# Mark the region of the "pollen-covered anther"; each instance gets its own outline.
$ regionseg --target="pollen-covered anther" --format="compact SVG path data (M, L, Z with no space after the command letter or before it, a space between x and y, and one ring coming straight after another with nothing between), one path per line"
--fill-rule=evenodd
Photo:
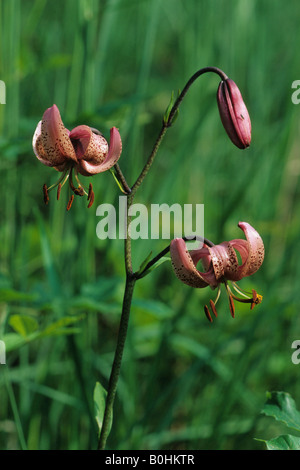
M253 309L255 305L260 304L262 301L262 296L260 295L253 289L252 292L253 298L252 296L251 310Z
M73 190L75 194L80 196L84 196L85 192L83 188L84 187L79 186L78 188L74 188L74 190Z

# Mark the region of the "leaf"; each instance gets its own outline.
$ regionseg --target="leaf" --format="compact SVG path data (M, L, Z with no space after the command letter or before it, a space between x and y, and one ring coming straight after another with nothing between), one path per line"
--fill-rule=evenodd
M15 290L10 288L1 288L0 291L0 301L3 302L8 302L21 301L25 302L28 301L32 301L36 299L35 295L28 294L21 292Z
M93 397L94 401L94 409L96 421L100 432L102 428L106 402L107 392L102 385L98 382L97 381L94 389L94 393ZM112 423L112 415L111 417L109 427L109 433L111 429Z
M290 428L300 431L300 414L296 407L295 401L293 399L288 393L284 392L267 392L267 400L261 412L267 416L270 416L283 423Z
M7 333L0 339L4 341L6 353L10 352L21 347L22 346L27 342L26 339L19 334L15 333Z
M270 440L266 440L256 439L256 440L264 442L266 444L267 450L300 450L300 437L298 437L290 435L282 435Z
M76 334L79 330L69 326L83 319L85 315L81 315L64 317L40 330L39 331L37 321L33 318L27 315L16 315L11 316L9 320L9 324L16 332L4 335L3 339L7 352L20 348L25 344L29 344L32 341L46 337L71 334Z
M36 319L28 315L24 315L16 314L15 315L11 315L9 319L9 325L18 333L23 337L25 338L36 331L38 328L38 323Z
M79 331L68 327L72 325L77 322L82 320L84 317L84 315L78 315L76 316L69 316L61 318L57 321L49 325L43 330L41 331L40 336L45 337L45 336L49 336L67 334L74 334L72 333Z
M170 115L171 112L175 103L174 96L174 91L172 91L171 96L171 98L168 106L165 112L163 119L164 124L168 124ZM174 123L177 118L179 113L179 109L178 108L173 118L172 123ZM178 93L177 98L180 94L180 91L178 91Z

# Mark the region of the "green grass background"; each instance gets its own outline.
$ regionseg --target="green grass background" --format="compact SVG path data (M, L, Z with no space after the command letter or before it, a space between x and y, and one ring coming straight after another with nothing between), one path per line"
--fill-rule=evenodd
M255 288L265 299L252 312L239 303L235 320L230 317L225 291L218 305L219 317L212 325L204 318L203 307L212 294L208 289L196 290L179 283L168 262L137 283L108 449L264 449L254 438L270 438L280 433L279 425L260 415L267 390L282 390L291 393L300 406L299 367L291 362L291 342L300 338L299 185L300 108L291 102L291 83L299 78L300 10L299 1L264 0L0 0L0 79L6 82L6 104L0 106L0 338L7 339L6 365L0 365L0 449L95 449L96 423L93 416L93 392L96 380L107 386L117 335L124 284L123 245L122 240L99 240L96 235L96 206L102 203L118 203L119 191L108 171L93 178L96 203L88 211L84 200L77 197L70 212L66 213L67 190L57 203L53 194L47 207L43 204L42 184L54 182L58 173L37 161L31 147L32 134L45 109L56 102L68 129L83 123L99 128L107 137L111 126L119 127L124 147L119 163L130 185L135 181L153 145L172 92L182 88L190 76L199 68L213 65L221 68L239 85L252 119L252 146L243 152L233 146L220 123L215 96L219 80L213 73L200 78L189 91L176 122L168 132L152 169L136 197L138 203L205 203L205 236L217 243L243 236L236 224L241 220L250 222L262 235L266 250L265 263L255 275L239 283L245 289ZM154 254L166 246L165 240L137 240L132 244L135 270L152 249ZM17 343L23 337L29 344Z

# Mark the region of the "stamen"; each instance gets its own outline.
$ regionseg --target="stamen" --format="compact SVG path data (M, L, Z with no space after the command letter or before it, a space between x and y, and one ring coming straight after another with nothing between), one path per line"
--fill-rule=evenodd
M44 203L47 205L49 201L48 189L46 184L44 184L43 187L44 199Z
M229 295L229 300L230 312L233 319L235 316L235 307L233 299L231 295Z
M78 184L78 187L76 193L77 194L81 196L85 195L89 195L88 194L85 190L83 185L81 183L78 176L78 170L76 166L74 169L75 178Z
M89 208L91 207L94 201L95 196L94 193L92 186L92 185L90 182L89 189L88 198L89 202L88 207Z
M71 195L71 196L67 205L67 206L66 210L68 211L70 210L74 199L74 195Z
M242 289L234 282L232 282L233 287L237 293L238 292L241 295L246 298L250 298L251 294L251 293Z
M233 294L232 294L231 290L227 282L224 282L226 289L227 295L228 295L230 311L232 318L234 318L235 314L235 307L234 303L233 298L237 298L235 299L240 300ZM245 301L243 300L241 299L241 301Z
M217 316L217 312L215 307L215 303L211 300L210 301L210 305L211 309L215 316L216 318Z
M77 188L74 186L73 182L72 173L73 167L72 167L69 172L69 185L73 192L76 194L76 192Z
M92 191L93 193L93 188L92 183L89 183L88 199L89 200L91 196Z
M59 200L62 186L60 182L58 185L57 192L57 200Z
M83 196L85 193L84 189L82 188L84 187L79 186L81 187L76 188L73 190L76 195Z
M63 174L62 175L58 180L58 181L49 187L48 190L49 191L53 189L59 185L62 182L61 186L62 188L69 176L69 174L68 170L64 170Z
M255 290L252 290L253 297L252 299L251 308L250 306L251 310L255 307L254 306L262 302L262 296L258 294L257 293Z
M206 304L204 307L204 311L206 316L209 321L210 322L212 323L213 321L208 308Z

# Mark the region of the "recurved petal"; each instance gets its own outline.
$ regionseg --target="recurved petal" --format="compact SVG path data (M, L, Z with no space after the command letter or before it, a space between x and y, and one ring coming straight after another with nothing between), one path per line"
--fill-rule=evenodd
M221 244L212 246L214 247L208 247L208 249L210 254L215 276L219 282L223 277L228 280L235 280L237 275L238 269L238 261L236 253L231 243L229 242L222 242Z
M83 159L90 162L90 164L97 165L105 160L108 152L108 144L105 138L101 135L93 133L90 127L86 125L81 125L76 127L71 131L69 136L74 147L76 154L77 158L79 161Z
M218 283L214 275L212 268L208 271L204 273L198 271L190 254L187 248L184 240L180 238L175 238L177 239L172 240L170 247L170 252L172 264L175 273L178 278L184 283L192 287L201 288L207 287L209 285L212 287L216 287ZM207 256L205 252L203 256ZM198 260L200 259L198 256Z
M116 164L120 157L122 149L122 144L121 137L117 128L113 127L110 131L110 142L109 146L108 151L103 161L94 163L93 160L86 160L85 155L79 162L78 167L78 171L85 176L93 175L99 173L106 171L113 167ZM94 136L100 138L103 136L94 135Z
M63 123L57 106L55 104L46 110L41 121L38 124L33 137L33 149L35 154L40 161L46 165L49 166L61 168L67 164L69 159L77 161L75 152L69 137L69 132L65 127Z
M249 276L256 272L262 264L264 259L264 245L262 239L256 230L249 224L245 222L241 222L237 225L244 231L247 241L243 240L233 240L230 242L235 249L241 254L242 262L241 266L239 266L236 280L240 280L244 277ZM247 243L247 246L244 244Z

